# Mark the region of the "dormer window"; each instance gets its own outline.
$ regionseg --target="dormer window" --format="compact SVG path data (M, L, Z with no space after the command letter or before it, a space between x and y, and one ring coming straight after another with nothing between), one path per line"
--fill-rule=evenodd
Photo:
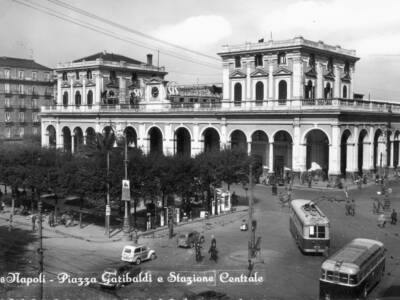
M67 72L63 72L62 77L63 81L67 81L68 79Z
M329 58L327 67L328 71L333 71L333 59L331 58Z
M235 68L241 68L241 60L240 56L236 56L235 59Z
M309 67L313 69L315 68L315 54L310 54L309 61Z
M87 71L86 75L87 79L92 79L92 71L91 70L87 70Z
M262 54L261 56L261 54L257 54L256 56L255 54L255 67L262 66L263 66Z
M286 53L280 52L282 53L278 53L278 64L286 64Z

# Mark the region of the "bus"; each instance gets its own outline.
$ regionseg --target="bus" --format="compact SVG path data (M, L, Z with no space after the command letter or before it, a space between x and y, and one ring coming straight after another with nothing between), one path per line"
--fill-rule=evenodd
M303 253L325 253L328 251L330 244L330 225L329 220L312 200L296 199L291 201L290 206L290 231L298 246Z
M357 238L352 241L329 258L323 262L321 269L319 300L348 299L355 299L366 298L369 292L381 279L385 271L385 249L383 243L371 239Z

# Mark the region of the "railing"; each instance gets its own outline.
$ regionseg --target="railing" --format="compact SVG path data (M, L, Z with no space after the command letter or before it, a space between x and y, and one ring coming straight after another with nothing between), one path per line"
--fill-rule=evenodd
M391 112L400 114L400 103L395 103L348 99L334 98L332 99L299 99L252 101L225 101L210 103L177 103L159 102L132 104L104 104L82 105L78 106L72 105L63 106L65 105L46 106L42 107L42 112L65 112L69 113L78 112L119 112L124 111L147 112L198 112L205 111L226 112L235 111L240 112L267 111L292 111L296 112L309 111L333 110L338 111L363 111L383 113L387 113Z

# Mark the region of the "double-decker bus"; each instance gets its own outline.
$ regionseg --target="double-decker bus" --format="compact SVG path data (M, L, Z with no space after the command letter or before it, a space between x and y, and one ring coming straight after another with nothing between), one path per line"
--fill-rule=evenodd
M357 238L352 241L339 251L323 262L321 269L320 286L319 298L324 300L343 299L355 299L366 298L369 292L381 279L385 271L385 249L383 243L371 239Z
M300 249L305 253L323 253L329 249L330 241L330 224L328 219L312 200L296 199L291 201L290 206L290 231Z

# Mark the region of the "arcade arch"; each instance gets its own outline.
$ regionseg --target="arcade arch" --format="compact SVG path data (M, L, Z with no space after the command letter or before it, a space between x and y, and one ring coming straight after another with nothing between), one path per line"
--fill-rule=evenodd
M273 164L275 175L284 179L285 173L292 170L292 137L287 131L281 130L274 134L273 140L274 142L273 144L274 162Z
M161 130L157 127L152 127L148 132L149 149L149 153L152 155L162 155L163 153L163 136Z
M174 138L174 154L183 156L188 157L192 156L191 155L191 137L190 133L188 129L184 127L180 127L175 131Z
M351 134L350 130L346 129L343 133L341 138L340 151L341 158L340 161L340 171L342 176L346 177L346 171L350 166L352 162L352 158L349 154L349 147L351 147L351 143L350 145L349 140Z
M247 141L246 135L240 130L235 130L231 133L230 137L231 147L232 150L239 150L247 153L248 150Z
M213 128L208 128L203 131L202 135L202 139L204 143L204 152L220 151L220 136L217 130Z
M63 150L66 151L71 152L72 148L71 150L72 141L71 132L69 128L68 127L64 127L62 130L63 140Z
M267 135L264 131L258 130L251 135L251 155L254 155L260 157L263 165L267 165L268 167L269 149L269 140Z
M48 142L48 146L51 147L56 147L56 130L53 125L49 125L46 130L47 132Z
M322 170L326 176L328 174L329 166L329 141L328 137L325 132L319 129L312 129L307 133L305 137L306 143L306 167L308 171Z

